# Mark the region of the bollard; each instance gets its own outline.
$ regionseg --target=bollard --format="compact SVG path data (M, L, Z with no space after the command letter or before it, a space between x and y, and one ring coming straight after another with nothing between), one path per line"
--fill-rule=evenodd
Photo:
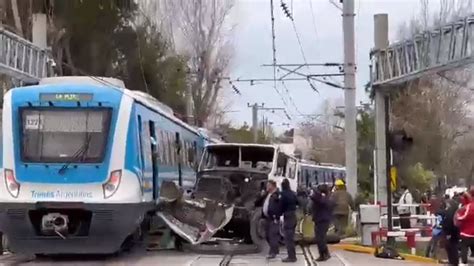
M416 232L412 232L408 231L406 232L405 232L407 240L407 245L410 249L412 255L415 255L416 253L416 243L415 239L416 235Z

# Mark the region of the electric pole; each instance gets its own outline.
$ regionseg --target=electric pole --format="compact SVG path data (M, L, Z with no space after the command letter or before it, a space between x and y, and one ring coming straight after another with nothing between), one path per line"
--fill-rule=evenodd
M252 108L252 126L253 138L253 142L256 143L258 142L258 112L259 108L263 108L263 104L261 105L257 104L259 103L254 103L253 105L247 104L249 105L247 106Z
M269 111L273 112L278 111L283 111L285 114L288 120L291 120L291 118L287 113L285 108L266 107L265 108L263 103L260 105L257 103L252 104L252 105L248 103L247 106L252 108L252 126L253 138L253 142L256 143L258 142L258 111L260 110L265 111Z
M355 49L354 0L343 0L343 24L344 58L344 87L345 109L345 149L347 185L348 191L352 196L356 196L357 192L357 140L356 117L356 86L355 73L356 69L355 60Z

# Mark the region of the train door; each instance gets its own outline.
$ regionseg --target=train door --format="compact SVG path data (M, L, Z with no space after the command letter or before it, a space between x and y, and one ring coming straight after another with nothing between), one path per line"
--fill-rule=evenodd
M158 193L159 189L158 184L158 176L159 156L158 151L159 153L157 138L157 136L155 128L155 122L151 121L149 121L150 140L152 165L152 178L153 194L153 198L155 201L158 197Z
M139 114L138 118L139 128L140 150L142 173L140 183L141 181L142 190L145 200L151 201L153 192L153 174L151 145L150 144L151 140L150 136L149 123L142 121L142 118Z
M178 170L178 176L179 186L182 187L183 185L182 167L181 152L181 143L180 136L179 132L176 132L175 135L175 150L177 161L176 159Z

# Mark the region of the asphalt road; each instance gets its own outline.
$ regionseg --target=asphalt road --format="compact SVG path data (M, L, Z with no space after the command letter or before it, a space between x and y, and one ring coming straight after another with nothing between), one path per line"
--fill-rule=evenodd
M267 265L273 265L278 266L283 265L306 266L325 265L329 266L358 265L381 265L385 266L406 265L427 265L403 261L379 259L371 255L335 250L331 252L332 256L329 261L315 264L312 260L318 257L318 253L315 245L308 248L298 247L297 252L298 261L292 264L282 263L280 259L286 256L283 247L278 259L268 260L265 258L265 254L239 255L232 256L226 255L203 255L174 251L156 251L148 252L141 250L137 250L132 253L125 253L114 257L92 256L82 256L59 258L36 258L32 256L10 255L0 256L0 265L106 265L153 265L176 266L233 266L256 265L260 266Z

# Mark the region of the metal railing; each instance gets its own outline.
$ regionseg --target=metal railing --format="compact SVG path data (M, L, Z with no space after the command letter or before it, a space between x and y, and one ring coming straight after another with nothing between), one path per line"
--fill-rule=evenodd
M426 214L421 214L413 213L408 217L404 217L401 219L408 219L417 221L421 220L425 220L427 224L424 226L430 226L435 223L437 217L428 210L426 210ZM394 203L393 205L392 203L393 208L400 207L408 207L412 208L423 207L427 208L431 206L430 204L398 204ZM387 214L383 214L380 218L380 223L379 223L381 228L384 228L387 223L388 216ZM394 224L393 228L394 230L398 230L403 231L405 230L410 231L414 229L402 229L401 226L395 226ZM392 223L396 220L400 220L400 216L394 215L392 217ZM381 205L381 208L387 207L385 205Z
M392 44L386 49L371 51L372 67L371 74L372 85L397 84L418 78L430 71L435 72L446 70L472 63L474 62L474 14L453 23L450 23L414 36L412 39Z
M0 27L0 73L5 74L15 79L27 82L34 82L48 75L47 66L49 58L47 51L37 46L25 39Z

